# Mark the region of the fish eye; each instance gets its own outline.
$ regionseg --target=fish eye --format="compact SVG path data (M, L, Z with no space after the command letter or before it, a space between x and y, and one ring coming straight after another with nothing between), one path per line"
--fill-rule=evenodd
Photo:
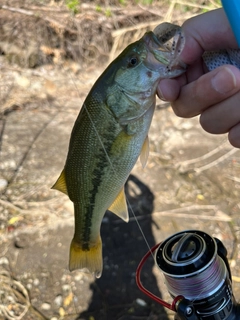
M139 63L137 62L139 62L137 57L133 56L135 57L131 57L128 62L128 66L129 68L134 67Z

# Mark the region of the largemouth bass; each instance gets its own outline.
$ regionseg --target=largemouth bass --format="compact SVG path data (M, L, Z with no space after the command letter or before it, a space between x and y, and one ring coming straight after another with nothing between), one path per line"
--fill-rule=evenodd
M148 132L154 111L157 84L160 78L176 77L185 71L186 66L178 61L179 52L184 47L179 27L173 26L169 29L169 24L164 24L153 32L148 32L139 40L129 45L107 68L95 83L88 95L77 118L71 134L69 149L64 169L53 187L67 194L74 205L75 223L75 231L70 250L69 266L70 270L85 268L99 278L102 272L102 243L100 235L100 228L103 217L107 209L108 209L127 222L129 218L126 199L124 192L124 185L131 171L139 156L143 166L147 162L148 150Z

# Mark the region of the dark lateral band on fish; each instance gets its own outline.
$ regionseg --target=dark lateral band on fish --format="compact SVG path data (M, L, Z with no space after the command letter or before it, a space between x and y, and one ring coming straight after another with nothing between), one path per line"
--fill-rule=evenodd
M104 144L104 148L106 149L101 148L97 151L100 152L95 155L98 160L96 167L93 172L92 183L93 187L92 190L89 190L89 206L85 206L86 212L84 224L83 230L84 230L82 239L83 243L88 244L90 240L90 236L91 232L90 232L92 224L92 216L95 204L96 203L95 198L98 192L98 189L101 184L103 175L104 174L103 170L108 163L108 159L105 154L111 154L111 148L112 144L107 141L111 141L112 137L112 130L114 129L111 125L107 128L106 129L106 133L103 133L102 138L105 143ZM82 250L89 250L89 246L88 245L84 245Z
M139 40L129 45L106 69L91 89L77 118L71 135L67 159L63 171L53 187L68 195L70 199L74 204L75 222L75 230L70 250L69 270L84 269L98 277L102 274L102 243L100 235L100 228L103 217L107 209L108 209L127 222L129 218L124 188L125 183L139 156L144 168L147 161L149 150L148 133L155 107L156 93L157 84L161 78L169 78L178 76L185 71L186 67L179 59L179 55L184 46L184 42L181 36L180 28L169 24L164 24L155 29L154 33L149 31Z

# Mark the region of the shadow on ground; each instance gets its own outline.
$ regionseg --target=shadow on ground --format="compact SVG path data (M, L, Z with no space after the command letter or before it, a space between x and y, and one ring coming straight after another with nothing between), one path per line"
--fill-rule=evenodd
M132 210L137 217L144 215L148 215L149 219L144 219L144 223L141 224L142 231L146 237L149 245L152 247L155 243L151 230L153 205L154 196L150 189L142 182L131 174L126 185L126 195L129 202L130 222L127 224L110 213L107 214L101 229L101 234L103 241L104 271L101 278L91 285L91 289L93 292L92 300L87 311L80 314L76 319L96 319L100 320L107 319L120 319L118 320L136 319L141 316L141 319L160 319L164 320L168 318L163 308L159 307L157 311L159 317L154 316L154 312L151 300L141 293L136 284L135 279L135 272L140 261L148 249L138 225L131 214ZM156 284L156 280L152 273L153 260L147 264L142 275L142 280L145 285L152 290L155 295L161 296Z

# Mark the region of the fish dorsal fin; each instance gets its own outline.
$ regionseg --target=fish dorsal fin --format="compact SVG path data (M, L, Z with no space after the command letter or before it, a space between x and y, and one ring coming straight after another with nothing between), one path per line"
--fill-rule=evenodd
M124 186L121 191L120 191L118 195L112 204L109 208L109 210L115 214L119 217L126 222L127 222L129 221L129 217L128 212L126 200L124 189Z
M142 147L142 149L140 155L140 161L142 165L143 169L145 167L148 159L149 153L149 140L148 136L147 136Z
M66 184L65 175L65 171L64 168L56 182L55 183L52 187L52 189L55 189L67 195L68 195L67 187Z

